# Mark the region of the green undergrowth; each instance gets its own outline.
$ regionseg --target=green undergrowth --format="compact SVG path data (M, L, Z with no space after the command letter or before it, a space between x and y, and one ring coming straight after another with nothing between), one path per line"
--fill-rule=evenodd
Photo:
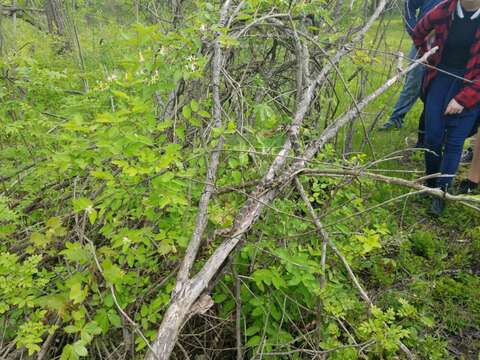
M0 118L0 325L4 341L19 357L36 356L50 334L56 339L50 350L51 359L99 359L121 347L130 359L142 359L148 346L122 314L126 312L149 341L153 341L175 285L175 273L194 228L198 202L204 186L206 156L213 150L221 134L226 138L216 185L221 189L241 188L217 193L210 203L206 237L193 271L198 271L223 239L218 230L229 229L241 205L247 200L248 183L259 179L285 139L284 129L291 116L275 107L271 98L257 104L255 91L269 84L258 74L251 75L244 91L245 117L254 121L241 127L233 101L224 103L226 126L201 137L211 119L212 101L208 85L209 63L200 47L215 36L218 8L206 1L188 2L186 25L172 32L157 25L121 24L120 17L105 17L105 6L91 19L78 20L84 68L75 53L59 51L60 38L44 34L19 21L16 48L1 59ZM235 359L235 306L241 307L240 326L245 358L304 359L328 352L328 359L401 359L400 340L420 359L475 359L480 349L480 259L480 218L477 211L460 204L449 204L444 215L435 219L427 213L429 199L416 195L407 196L408 189L366 178L353 179L319 176L300 177L327 235L342 254L341 259L328 247L324 272L322 266L322 243L295 188L286 186L245 237L212 286L213 306L204 315L195 315L185 324L173 357L183 359L185 350L194 358ZM361 120L368 130L380 109L377 125L385 121L402 84L397 84L366 108L350 130L347 126L309 165L317 169L367 166L382 174L413 179L422 176L422 154L408 149L414 142L420 104L407 116L405 128L389 132L368 131L368 141ZM329 91L323 90L317 100L320 113L309 114L301 136L306 141L320 134L325 125L353 105L350 95L361 99L396 73L396 59L383 54L409 49L399 21L390 14L369 33L362 47L377 46L377 53L358 49L340 62L340 73ZM242 69L253 54L269 53L271 40L253 36L239 43L225 35L221 45L239 49L231 69ZM175 116L158 121L164 104L180 79L196 85ZM246 21L285 2L247 1L241 16ZM342 260L346 260L373 305L370 309L351 280ZM324 2L314 1L291 11L312 11ZM339 105L335 113L326 114L329 103ZM361 25L359 15L347 20ZM340 78L347 79L349 95Z

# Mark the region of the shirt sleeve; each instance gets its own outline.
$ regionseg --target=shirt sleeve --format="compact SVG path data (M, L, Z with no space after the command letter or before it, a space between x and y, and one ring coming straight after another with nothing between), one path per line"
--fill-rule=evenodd
M476 105L480 103L480 81L476 80L474 84L471 84L464 87L461 92L456 95L454 99L461 105L465 108L468 109L475 107Z
M412 36L412 33L417 21L417 13L423 2L423 0L406 0L405 3L404 15L405 19L405 24L407 32Z
M434 25L437 19L444 15L439 7L435 7L435 8L431 10L418 21L411 34L414 44L417 48L417 49L422 47L427 39L428 35L434 30Z
M466 84L458 94L454 98L457 102L465 108L468 109L472 108L480 104L480 74L478 74L476 78L470 83Z

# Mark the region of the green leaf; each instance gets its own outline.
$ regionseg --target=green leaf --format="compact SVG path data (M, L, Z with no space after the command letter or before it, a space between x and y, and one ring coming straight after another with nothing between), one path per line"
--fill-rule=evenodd
M83 341L81 340L79 340L72 345L73 347L73 351L80 357L84 357L88 355L88 351Z
M110 309L108 313L108 317L110 324L112 324L114 327L119 328L122 326L122 322L120 317L114 309Z
M74 304L79 304L83 302L87 296L88 294L88 286L85 286L83 289L81 283L78 282L73 285L70 290L70 294L69 296L70 300L72 300Z
M75 352L73 346L69 344L68 344L64 346L60 359L61 360L78 360L79 358L79 357Z
M256 334L260 331L261 327L257 324L253 325L246 329L245 334L245 335L250 337L251 336Z
M91 211L87 211L88 216L90 224L94 224L97 218L97 214L98 214L96 210L94 209L89 210Z
M211 114L208 112L204 110L200 110L199 112L198 110L198 115L199 115L205 118L209 119L211 118Z
M97 170L98 171L91 171L91 176L92 176L99 179L108 180L113 180L114 178L112 174L110 172Z
M85 331L93 335L99 335L102 331L102 330L96 321L91 321L85 325L83 329L83 331Z
M69 303L68 298L66 293L63 293L59 294L48 295L41 297L36 300L36 304L37 304L50 310L53 310L60 314L62 314L65 312L66 308Z
M127 100L131 98L125 93L121 91L117 90L112 90L112 92L116 97L121 98Z
M63 328L63 330L64 332L70 334L78 332L79 330L76 326L72 325L68 325Z
M269 105L265 104L259 104L255 105L254 110L256 114L256 118L258 123L261 128L272 129L277 126L278 118L274 111Z
M287 285L285 280L277 274L275 274L272 278L272 283L276 289L278 289L286 287Z
M87 198L83 197L81 198L77 198L72 200L73 206L75 211L78 212L90 209L92 209L93 205L92 201Z
M189 117L191 118L188 118L188 120L192 125L197 127L201 127L202 124L201 123L199 120L193 117Z
M255 346L259 344L261 340L261 337L257 335L248 340L248 341L245 345L245 346L250 347Z
M77 262L81 265L91 262L92 257L91 253L81 244L76 242L75 243L69 242L65 243L66 248L59 253L62 255L68 260L72 262Z
M49 219L46 224L47 227L53 229L60 228L61 226L61 221L60 217L53 217Z
M111 283L115 285L120 285L122 282L123 278L125 274L124 273L117 265L113 264L112 263L111 261L107 259L102 263L103 273L104 276L107 281L107 282Z
M45 235L38 232L33 232L30 237L30 240L36 248L44 248L51 242L51 238L46 237Z
M191 118L192 114L190 106L186 105L182 108L182 114L188 121Z
M198 102L194 99L192 99L191 103L190 101L190 105L191 109L195 112L198 112L199 110L199 106Z
M109 321L107 311L104 309L100 309L95 315L94 320L98 325L101 330L104 334L108 332L109 328Z

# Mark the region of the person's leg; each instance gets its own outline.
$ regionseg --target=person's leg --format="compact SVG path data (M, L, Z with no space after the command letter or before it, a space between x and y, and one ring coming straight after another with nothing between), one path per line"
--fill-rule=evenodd
M442 155L445 136L446 119L443 114L444 110L444 101L445 95L442 91L442 85L438 78L433 81L428 94L425 106L425 139L424 143L425 151L425 165L426 175L432 175L440 172L442 163ZM436 216L440 215L443 211L445 206L443 199L433 197L429 212ZM426 181L426 186L431 187L437 187L438 178L431 178Z
M417 135L418 136L415 148L424 148L425 144L425 104L422 111L419 120Z
M465 110L461 114L446 116L446 140L444 154L441 169L442 177L437 179L437 185L443 189L447 189L450 187L454 177L457 172L460 162L463 146L467 138L475 124L477 111L473 110Z
M402 127L405 115L408 113L418 98L420 94L422 81L424 73L424 66L418 66L407 74L404 85L395 106L389 119L381 128L384 130L394 127ZM413 45L408 55L409 59L416 60L417 52L416 48Z
M445 118L443 115L445 94L444 93L442 78L438 77L433 80L428 93L425 105L425 165L426 175L431 175L439 172L442 161L442 150L445 133ZM436 179L427 180L427 186L434 187L437 185Z

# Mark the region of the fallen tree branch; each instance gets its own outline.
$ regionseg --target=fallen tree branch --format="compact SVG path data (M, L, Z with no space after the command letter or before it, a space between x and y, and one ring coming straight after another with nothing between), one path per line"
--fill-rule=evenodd
M395 177L386 176L370 172L367 172L361 169L308 169L306 168L296 173L299 174L325 176L332 176L365 177L385 183L398 185L416 190L426 194L452 201L467 202L480 204L480 198L477 198L469 196L465 196L453 195L447 192L442 191L440 188L431 188L421 184L425 177L413 181ZM440 175L438 174L431 177L437 177Z
M214 193L216 176L218 166L221 152L224 144L224 137L220 136L214 151L211 155L206 174L206 184L200 199L195 228L188 246L177 276L177 280L175 288L172 294L172 298L185 296L189 289L190 285L189 279L191 270L200 247L203 234L207 225L208 217L208 206L212 194ZM220 96L220 77L222 69L223 55L220 41L221 29L225 26L229 9L231 5L231 0L226 0L223 5L220 12L219 29L216 34L216 39L214 45L214 54L212 62L213 115L214 127L218 129L222 127L222 108ZM184 321L184 317L176 317L170 321L163 321L156 339L152 346L148 351L145 359L149 360L158 359L168 359L174 347L179 332ZM192 301L185 310L189 311L193 303Z
M214 151L212 152L206 173L206 184L200 199L196 223L194 231L178 273L176 286L172 296L174 296L184 290L184 286L190 275L190 272L200 247L202 236L206 227L208 218L208 206L211 196L215 189L214 185L221 152L224 142L224 137L220 136ZM213 114L214 128L219 129L222 125L222 107L220 97L220 77L222 66L223 56L220 42L218 37L222 34L218 30L212 65L213 109ZM220 16L220 28L222 28L225 24L231 0L226 0L222 8Z
M363 108L393 85L402 76L421 63L417 62L408 67L405 71L388 80L385 84L363 100L355 108L350 110L329 126L319 138L311 143L302 157L287 168L285 166L292 144L289 135L260 183L238 213L234 220L230 235L218 246L197 274L184 282L181 292L176 292L172 297L169 307L165 313L153 347L161 360L169 359L179 333L184 322L190 312L191 307L208 287L210 282L222 267L232 251L236 248L243 236L257 220L266 204L270 203L276 196L279 190L291 181L299 170L305 168L305 163L312 159L323 146L337 133L340 128L354 119ZM296 110L289 133L294 135L299 132L300 127L309 108L317 85L325 79L331 67L327 64L317 78L306 89ZM364 27L360 30L354 38L363 36L383 10L386 2L382 0L376 10ZM348 52L349 48L345 46L336 54L333 60L339 61L341 57ZM146 360L153 360L152 355L147 354ZM422 60L426 59L435 49L426 54Z

